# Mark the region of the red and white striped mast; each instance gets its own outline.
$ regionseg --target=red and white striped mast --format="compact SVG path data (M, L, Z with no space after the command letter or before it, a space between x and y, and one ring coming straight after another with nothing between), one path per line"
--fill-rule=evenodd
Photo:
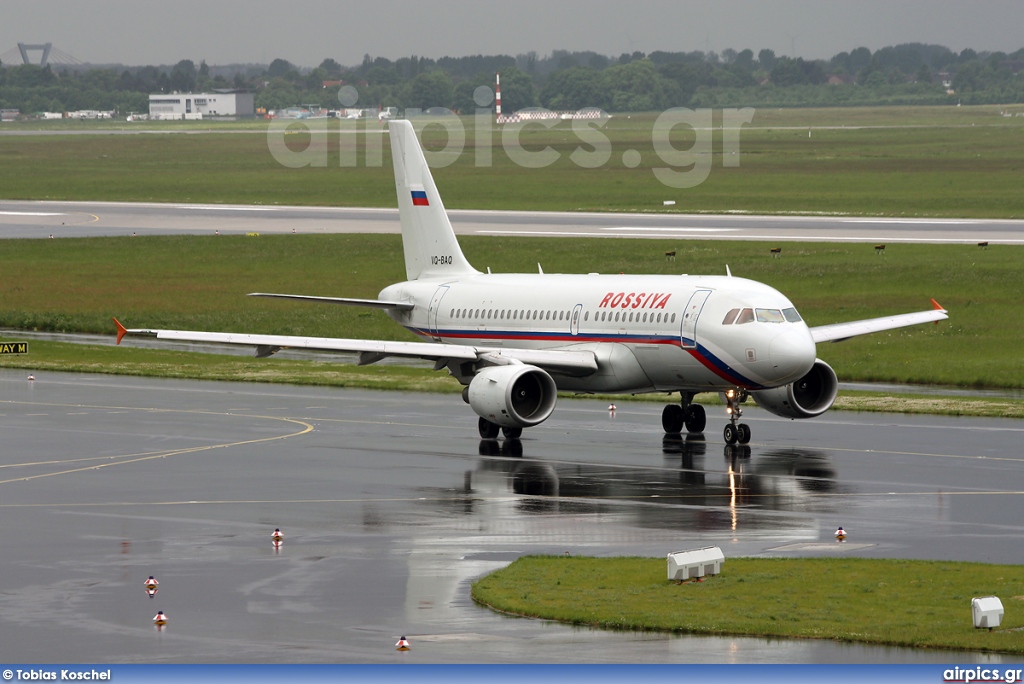
M500 124L501 116L501 102L500 79L500 71L496 75L496 91L495 95L496 113L496 121Z

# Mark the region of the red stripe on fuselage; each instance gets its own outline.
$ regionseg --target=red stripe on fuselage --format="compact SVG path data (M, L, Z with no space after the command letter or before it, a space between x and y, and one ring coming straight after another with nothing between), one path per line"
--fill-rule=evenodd
M462 332L443 331L436 334L418 328L406 327L411 332L430 341L439 337L456 340L481 340L485 341L498 340L511 342L522 341L536 341L559 342L567 344L598 343L631 344L657 344L681 347L680 339L673 337L645 337L633 335L621 336L608 336L579 334L574 336L567 333L557 334L500 335L483 331ZM722 368L695 348L685 348L687 352L709 371L732 386L745 389L760 389L759 385L754 384Z
M706 368L722 379L740 388L749 389L756 389L748 383L731 374L715 365L712 361L700 353L698 349L689 348L685 350L702 364Z

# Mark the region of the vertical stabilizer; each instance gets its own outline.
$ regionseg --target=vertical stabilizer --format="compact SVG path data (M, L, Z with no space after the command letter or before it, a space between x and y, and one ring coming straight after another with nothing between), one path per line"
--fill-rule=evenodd
M407 275L408 280L423 278L466 275L479 273L466 260L457 241L412 125L408 120L393 120L388 123L390 137Z

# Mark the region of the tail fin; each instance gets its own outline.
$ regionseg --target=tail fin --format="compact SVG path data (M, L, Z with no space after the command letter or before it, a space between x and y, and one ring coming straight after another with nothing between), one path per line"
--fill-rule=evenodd
M388 123L391 145L407 275L409 281L424 277L436 277L466 275L479 273L465 259L454 233L411 123L406 120L393 120Z

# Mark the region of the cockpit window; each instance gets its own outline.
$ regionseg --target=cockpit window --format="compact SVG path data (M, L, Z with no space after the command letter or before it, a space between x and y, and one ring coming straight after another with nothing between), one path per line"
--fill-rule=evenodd
M742 324L749 323L754 321L754 315L753 310L749 308L745 308L740 312L735 322L737 325Z
M757 321L767 323L781 323L785 321L781 310L773 309L765 309L757 308L756 313Z
M793 307L782 310L762 308L753 309L749 308L730 310L723 319L723 325L740 324L750 323L755 321L765 323L801 322L802 318Z
M786 320L790 322L800 322L802 319L798 313L795 308L788 308L783 310L783 314Z

